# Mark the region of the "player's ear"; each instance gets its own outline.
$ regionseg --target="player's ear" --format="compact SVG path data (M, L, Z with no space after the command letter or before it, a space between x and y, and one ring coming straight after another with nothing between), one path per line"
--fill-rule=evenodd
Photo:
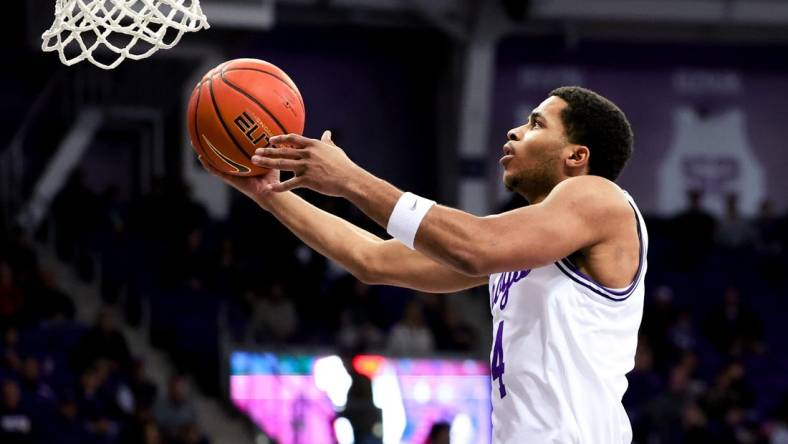
M587 167L589 165L590 155L590 151L587 146L581 145L572 145L571 147L572 151L566 161L568 167L575 169L578 168L582 169Z

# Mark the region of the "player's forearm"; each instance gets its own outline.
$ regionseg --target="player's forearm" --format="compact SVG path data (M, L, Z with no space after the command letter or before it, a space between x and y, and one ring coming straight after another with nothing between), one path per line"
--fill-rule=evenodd
M484 233L482 219L473 215L458 210L436 205L430 210L422 221L416 236L416 249L436 261L464 274L479 275L486 274L480 261L482 257L478 252L479 242ZM355 205L377 223L386 228L393 209L403 193L391 184L364 171L360 171L358 176L353 178L345 196Z
M277 219L306 244L321 254L337 262L359 279L369 284L393 285L430 292L441 293L452 292L484 284L484 280L463 275L430 259L417 251L412 251L396 240L384 241L378 237L338 217L317 208L291 192L277 194L272 194L263 199L256 199L259 205L274 215Z
M309 247L338 263L355 276L364 282L373 278L369 274L370 270L365 266L366 256L373 245L378 242L383 242L380 238L334 215L320 209L307 202L292 192L273 194L255 200L259 205L268 211Z

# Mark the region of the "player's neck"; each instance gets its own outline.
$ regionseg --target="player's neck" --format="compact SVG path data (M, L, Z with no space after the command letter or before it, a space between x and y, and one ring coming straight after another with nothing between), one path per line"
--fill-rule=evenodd
M551 184L547 187L543 189L539 190L521 191L520 194L528 200L529 204L537 204L544 200L557 185L563 181L572 177L575 175L561 176L556 182Z
M528 193L522 192L524 193L520 193L528 202L530 205L537 204L544 200L549 193L550 192L532 193Z
M520 194L528 200L529 204L537 204L544 200L548 196L552 190L562 179L554 183L544 183L542 187L537 187L540 189L533 189L525 191L521 191Z

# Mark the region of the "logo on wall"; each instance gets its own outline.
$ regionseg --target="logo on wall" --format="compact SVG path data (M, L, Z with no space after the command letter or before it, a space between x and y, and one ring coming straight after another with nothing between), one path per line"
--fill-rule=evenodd
M658 172L658 196L660 212L667 215L675 214L687 207L687 190L703 191L705 208L716 214L723 214L726 197L730 194L737 194L741 211L746 214L754 214L760 202L765 196L765 173L751 147L747 134L746 114L738 107L700 115L690 107L679 107L673 110L673 135L672 142Z

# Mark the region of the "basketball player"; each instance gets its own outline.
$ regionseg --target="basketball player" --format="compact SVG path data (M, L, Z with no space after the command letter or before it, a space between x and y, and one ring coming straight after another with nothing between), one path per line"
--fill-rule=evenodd
M633 368L638 329L642 315L647 243L646 227L631 197L613 182L632 153L633 135L627 119L614 104L594 92L578 87L557 88L530 115L522 126L510 130L501 160L504 186L528 199L530 206L483 218L440 205L411 193L405 193L354 164L325 132L320 141L292 134L272 137L271 144L280 148L258 148L252 162L273 171L262 177L219 176L270 212L312 248L339 263L365 283L401 286L431 292L449 292L489 284L494 339L491 355L494 443L583 443L606 444L631 443L631 425L620 401L627 387L626 373ZM288 190L303 186L328 195L345 197L390 232L395 239L385 241L313 206ZM279 183L277 169L296 172L292 179Z

